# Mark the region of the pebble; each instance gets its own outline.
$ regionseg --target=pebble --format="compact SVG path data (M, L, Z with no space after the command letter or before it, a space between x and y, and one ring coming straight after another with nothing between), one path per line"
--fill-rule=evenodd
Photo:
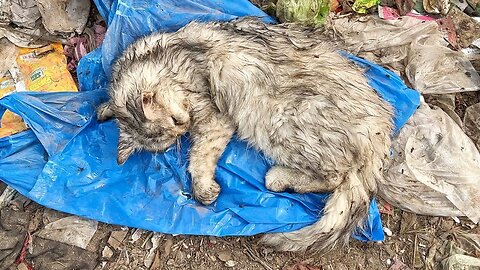
M237 263L236 262L232 260L229 260L225 262L225 266L229 268L233 268Z
M28 270L28 266L26 264L22 262L22 264L21 262L18 266L17 264L17 270Z
M217 240L213 237L210 236L209 238L209 242L212 244L216 244L217 242Z
M107 246L105 246L102 252L102 257L108 259L110 259L113 255L113 251Z
M170 260L167 260L166 264L170 266L173 266L175 263L173 259L168 259Z
M392 264L392 260L391 259L387 259L386 263L388 264L386 265L391 265Z
M227 251L222 251L218 253L218 257L222 262L226 262L232 259L231 257L231 253Z
M384 226L384 231L387 236L391 237L393 234L391 230L389 228L385 227Z

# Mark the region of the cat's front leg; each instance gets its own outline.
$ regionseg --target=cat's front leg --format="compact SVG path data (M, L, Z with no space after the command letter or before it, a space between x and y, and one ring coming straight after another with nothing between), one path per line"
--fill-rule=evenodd
M217 198L220 192L220 187L215 180L215 172L218 160L223 153L234 132L234 128L226 118L212 108L204 108L196 113L191 134L193 142L190 152L190 158L189 171L192 177L192 186L194 198L204 205L208 205L214 202Z

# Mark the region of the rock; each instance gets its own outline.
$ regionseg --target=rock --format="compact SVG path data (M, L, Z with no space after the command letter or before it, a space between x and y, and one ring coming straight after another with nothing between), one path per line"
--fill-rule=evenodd
M134 243L140 239L145 231L140 229L136 229L132 235L131 234L131 238L130 243Z
M118 248L121 244L125 238L128 231L113 231L110 236L110 237L107 242L111 246L115 249L119 249Z
M225 266L229 268L232 268L238 263L232 260L229 260L225 262Z
M17 270L28 270L28 266L24 263L20 263L17 267Z
M226 262L232 259L231 257L231 253L227 251L220 251L217 256L218 256L218 257L222 262Z
M110 259L113 255L113 251L107 246L106 245L102 252L102 257L106 259Z

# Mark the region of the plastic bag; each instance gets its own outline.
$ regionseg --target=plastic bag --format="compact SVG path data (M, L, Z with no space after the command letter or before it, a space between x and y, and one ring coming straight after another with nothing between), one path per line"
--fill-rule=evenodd
M340 18L332 21L330 27L334 28L336 32L340 34L352 51L370 60L394 68L403 67L403 70L396 70L401 74L405 73L413 87L424 94L442 94L458 92L475 91L480 90L480 77L468 59L460 52L456 52L448 48L448 44L443 37L435 21L424 21L408 16L401 17L401 20L383 20L377 17L371 16L353 20L346 18ZM405 61L405 66L401 65Z
M137 37L153 31L174 31L191 20L228 20L238 16L251 15L264 17L265 21L274 22L247 1L172 1L140 2L131 0L120 2L96 1L100 11L108 20L109 28L102 47L82 58L77 69L80 86L84 92L74 93L15 93L0 100L1 108L10 110L20 115L31 126L30 130L0 140L0 178L24 195L41 204L57 210L109 223L151 230L166 233L225 236L230 235L248 235L270 232L285 232L299 229L317 221L327 194L303 194L275 193L265 189L264 176L271 164L261 154L248 147L245 142L232 139L219 162L216 177L222 189L219 199L211 206L202 206L192 198L189 175L187 171L189 140L184 136L180 148L173 146L164 153L153 154L146 152L135 153L123 166L118 166L116 160L118 129L113 121L99 123L95 121L95 106L106 100L107 96L102 86L106 86L111 63L125 47ZM346 56L364 68L371 85L396 108L395 122L397 130L406 122L418 105L419 93L406 87L398 76L372 63L352 56ZM383 240L383 233L376 203L373 199L366 227L358 234L354 236L358 239L378 241Z
M430 109L427 103L423 103L402 129L398 137L393 142L391 164L387 167L386 182L379 185L380 195L386 200L402 209L408 210L419 214L437 216L466 216L477 224L480 219L480 154L471 140L465 135L460 127L444 112L440 109Z

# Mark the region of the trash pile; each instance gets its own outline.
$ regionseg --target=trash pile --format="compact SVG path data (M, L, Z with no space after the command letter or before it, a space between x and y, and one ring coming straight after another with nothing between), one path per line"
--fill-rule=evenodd
M205 269L237 268L242 269L322 269L308 266L310 259L294 262L268 250L255 251L250 240L224 240L212 236L245 236L268 232L291 231L313 223L320 212L324 194L273 194L264 189L262 175L270 165L261 154L247 148L243 142L233 140L220 162L219 180L225 193L214 208L198 207L189 193L189 177L186 173L186 148L172 148L164 154L138 153L123 167L117 166L114 159L118 132L113 122L101 124L94 121L95 105L104 100L111 64L123 48L138 37L157 30L173 31L192 20L228 20L247 15L262 16L266 22L292 22L322 29L329 38L341 40L344 50L368 61L352 57L353 61L364 68L373 88L391 92L390 100L403 122L398 123L384 183L380 183L379 206L386 226L382 227L376 200L372 202L367 229L354 237L363 241L385 241L385 262L367 261L364 267L398 269L474 269L480 265L480 98L480 0L252 0L263 12L247 1L145 1L141 4L135 1L27 0L0 0L0 180L0 269L142 269L185 268L194 261ZM411 240L414 250L406 252L396 235L421 229L426 233ZM408 212L435 217L409 229ZM161 233L178 234L211 235L207 238L173 237ZM400 229L392 229L391 219L401 210ZM182 145L188 146L188 138L183 138ZM347 268L359 266L353 261ZM135 174L139 170L145 171L144 175ZM247 187L238 188L238 181Z

